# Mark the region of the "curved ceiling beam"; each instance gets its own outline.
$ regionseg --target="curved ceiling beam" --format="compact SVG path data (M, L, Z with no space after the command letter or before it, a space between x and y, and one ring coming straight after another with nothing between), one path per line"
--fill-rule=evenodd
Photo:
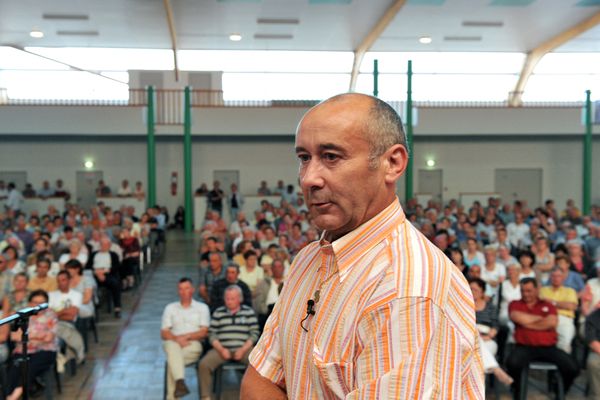
M175 80L179 82L179 74L177 54L177 37L174 20L172 8L170 0L163 0L164 7L166 12L167 21L170 34L171 41L174 61L174 66Z
M570 28L558 34L527 53L517 84L514 90L510 93L508 102L510 106L517 107L522 105L522 95L529 79L539 61L548 53L552 51L576 37L600 24L600 11L589 18Z
M385 29L398 13L407 1L405 0L395 0L382 17L377 22L373 29L366 36L358 47L354 50L354 58L349 91L354 91L355 89L360 67L365 54L372 46L374 43L381 35Z

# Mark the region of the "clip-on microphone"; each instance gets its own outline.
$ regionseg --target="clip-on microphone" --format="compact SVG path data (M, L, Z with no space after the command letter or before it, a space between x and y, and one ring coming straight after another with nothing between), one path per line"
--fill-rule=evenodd
M310 299L307 302L307 309L305 318L302 320L300 324L302 329L306 332L308 332L308 329L304 327L303 323L312 315L315 315L316 312L314 308L315 303L314 300Z

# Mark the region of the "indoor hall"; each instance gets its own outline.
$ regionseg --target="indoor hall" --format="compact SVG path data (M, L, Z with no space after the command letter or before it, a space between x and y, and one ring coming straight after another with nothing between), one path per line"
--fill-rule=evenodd
M292 353L279 387L286 386L289 398L340 398L357 389L367 398L425 398L443 371L442 397L460 397L449 377L464 376L461 388L475 398L600 398L600 255L600 127L600 2L593 0L245 0L82 1L0 0L0 292L4 317L29 305L29 294L43 288L52 311L33 317L54 339L34 344L32 396L55 398L198 398L211 394L219 373L213 363L234 355L269 374L263 346L298 318L290 337L297 341L280 349L309 349L304 353ZM385 192L406 218L393 219L414 231L426 256L406 259L397 251L398 274L413 270L413 263L424 260L422 277L462 276L467 319L475 315L475 328L460 337L479 338L485 378L471 391L466 367L461 371L446 342L431 352L439 363L399 373L412 351L394 353L414 329L425 336L444 324L402 320L397 338L366 366L361 329L342 332L346 340L356 340L341 355L338 332L318 335L329 327L344 330L365 311L340 294L343 284L336 242L348 240L367 253L351 234L365 227L385 211L361 214L360 202L370 204ZM19 385L14 366L21 338L0 329L0 395ZM303 282L295 277L322 233L334 243L328 273ZM229 362L222 376L224 398L239 398L239 377L246 363ZM307 138L313 118L321 123L337 121L316 135L332 139L318 150L337 147L345 152L314 152ZM524 286L536 293L533 303L548 311L542 322L512 311L530 300L520 296ZM383 180L377 159L392 147L399 163L392 182ZM243 325L245 337L233 339L218 329L226 313L248 312L230 321L235 330ZM224 298L233 283L239 288L239 310L230 311ZM180 352L191 358L181 380ZM320 102L347 91L367 96L342 96L324 104ZM334 225L342 215L352 215L350 225ZM344 122L356 121L357 141ZM353 293L367 292L357 276ZM452 301L436 301L429 292L433 304L451 308ZM361 159L361 167L345 162L345 157ZM415 276L396 282L417 286ZM397 321L398 313L380 320ZM43 303L44 293L30 303ZM394 236L384 240L390 250Z

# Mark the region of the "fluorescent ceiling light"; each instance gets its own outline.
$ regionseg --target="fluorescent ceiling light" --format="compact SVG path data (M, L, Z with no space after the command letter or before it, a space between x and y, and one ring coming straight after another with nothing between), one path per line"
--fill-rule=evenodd
M430 44L432 42L432 38L429 36L423 36L419 38L419 42L422 44Z
M236 41L235 42L243 40L242 39L242 35L238 33L233 33L229 35L229 39L232 41Z

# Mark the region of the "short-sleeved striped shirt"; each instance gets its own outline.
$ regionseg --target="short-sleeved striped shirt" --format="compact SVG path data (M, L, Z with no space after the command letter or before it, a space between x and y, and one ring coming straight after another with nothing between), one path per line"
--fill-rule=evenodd
M245 342L250 338L254 344L258 340L259 332L259 327L256 314L252 308L242 304L239 311L234 314L229 311L225 306L221 306L214 311L211 318L209 330L209 341L212 343L216 338L227 349L234 351L243 346Z
M463 275L444 255L407 221L397 199L375 217L333 243L326 242L326 232L320 241L309 244L294 260L289 277L261 338L250 356L251 365L262 375L286 390L289 399L418 399L484 399L484 376L475 321L474 305L470 289ZM303 323L309 332L302 330L301 321L307 314L307 302L320 286L320 293L315 312Z

